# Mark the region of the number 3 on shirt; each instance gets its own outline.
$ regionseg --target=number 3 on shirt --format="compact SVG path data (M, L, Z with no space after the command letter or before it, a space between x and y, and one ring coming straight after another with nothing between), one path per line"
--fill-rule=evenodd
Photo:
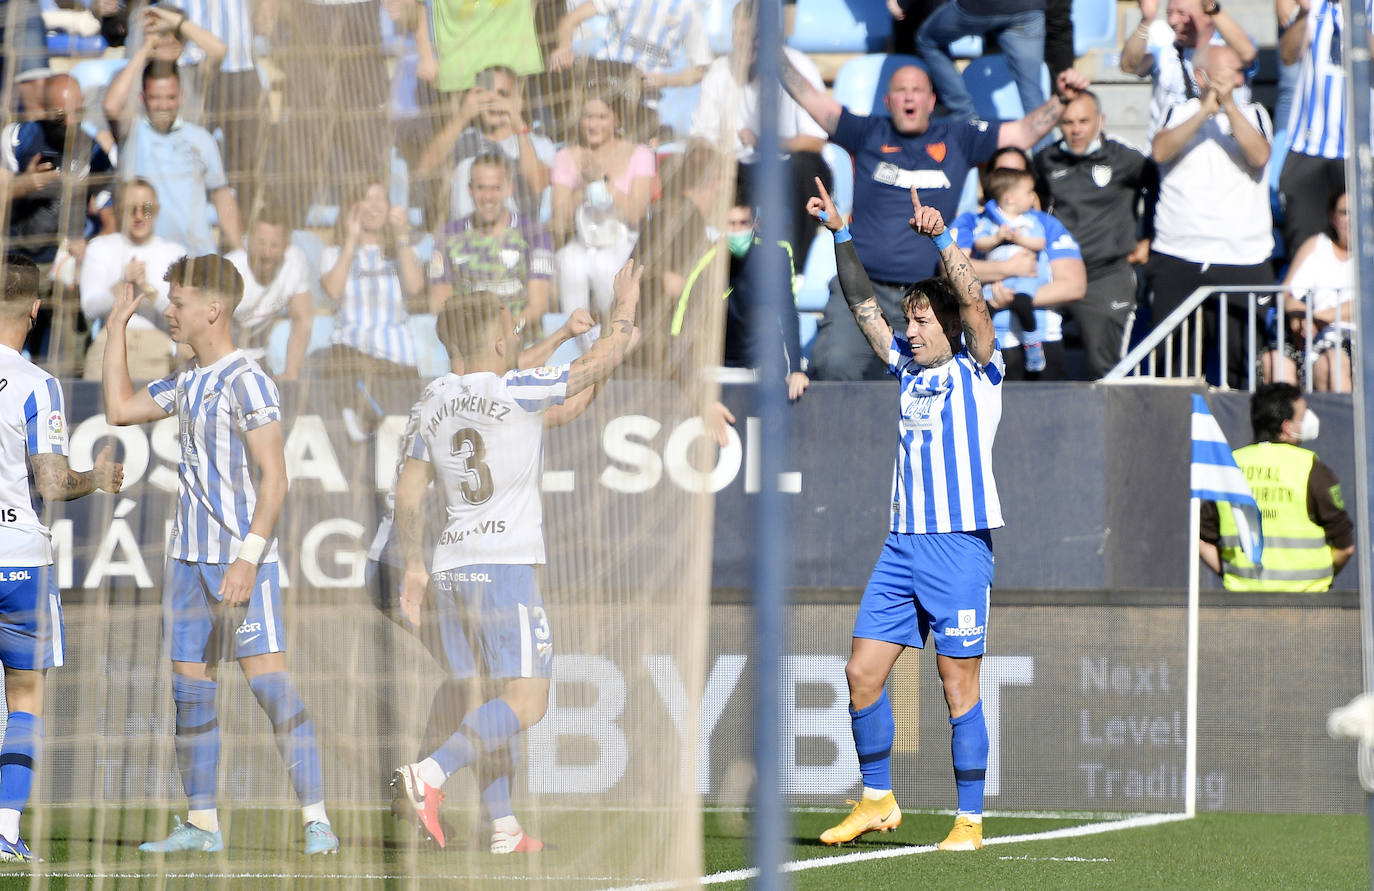
M462 428L454 434L451 441L451 455L459 459L462 463L460 491L465 501L473 505L483 504L491 498L494 489L489 466L485 462L485 444L479 432L472 428Z

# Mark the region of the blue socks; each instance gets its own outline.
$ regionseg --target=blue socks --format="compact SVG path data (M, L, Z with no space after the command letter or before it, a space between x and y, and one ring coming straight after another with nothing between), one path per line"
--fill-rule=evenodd
M877 790L891 790L891 753L895 732L894 718L885 686L879 698L872 704L859 711L850 708L853 737L865 788Z
M191 810L213 809L215 805L220 742L215 703L217 688L216 682L190 678L173 673L173 691L176 710L175 748L179 769Z
M502 817L514 816L510 796L511 779L518 759L519 739L518 734L510 739L505 747L501 747L478 759L475 768L481 793L481 802L484 819L490 822Z
M511 740L521 730L518 718L503 699L496 698L476 708L465 717L458 730L432 754L432 758L447 776L473 762L479 755L493 750Z
M41 754L43 739L43 719L27 712L11 712L8 717L3 746L0 750L0 809L22 811L30 795L35 766Z
M951 718L952 734L952 755L958 800L957 814L982 814L984 787L989 749L989 739L980 699L972 709L957 718Z
M272 672L249 679L251 690L272 724L278 749L285 763L299 801L303 807L321 802L323 798L321 770L313 723L287 672Z

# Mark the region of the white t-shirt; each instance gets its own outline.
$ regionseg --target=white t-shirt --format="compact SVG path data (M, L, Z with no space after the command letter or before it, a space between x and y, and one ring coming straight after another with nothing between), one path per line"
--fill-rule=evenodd
M731 71L729 57L721 57L712 63L703 78L699 101L693 115L691 133L722 147L734 150L740 163L753 163L756 149L740 140L739 130L747 128L757 136L760 130L758 85L756 80L743 85L736 81ZM829 138L825 129L785 92L779 92L778 137L784 142L797 136L813 136L824 140ZM787 59L807 81L821 91L825 90L824 82L815 64L804 53L785 47Z
M1219 111L1204 124L1173 161L1159 164L1161 177L1152 250L1191 262L1248 266L1267 261L1273 252L1272 219L1265 167L1251 168L1245 160L1226 113ZM1241 112L1271 144L1272 126L1266 110L1256 103L1238 103ZM1169 110L1163 126L1170 129L1200 113L1201 101L1193 98Z
M113 288L122 281L126 266L135 259L144 263L145 280L157 294L156 300L150 305L145 301L129 323L129 329L152 329L157 326L148 316L160 316L168 305L169 284L163 280L167 269L187 252L183 246L168 239L155 235L142 245L135 245L122 232L95 237L88 243L80 277L80 305L87 322L104 322L113 308L115 298Z
M545 562L541 495L543 411L565 401L570 365L512 371L501 377L488 371L463 375L449 374L432 381L420 399L418 433L407 447L408 457L431 463L436 483L444 494L447 522L435 547L431 573L477 564L539 565Z
M1187 100L1189 83L1192 79L1194 49L1184 49L1181 55L1175 43L1173 30L1161 22L1156 22L1150 32L1148 51L1156 60L1151 75L1153 86L1150 107L1150 118L1145 139L1148 144L1161 128L1166 114L1170 108ZM1239 104L1249 103L1252 97L1248 82L1253 73L1253 65L1246 72L1247 82L1234 90L1233 95ZM1209 43L1214 46L1226 45L1225 39L1215 30ZM1189 81L1185 81L1185 66Z
M290 244L286 249L281 266L273 280L265 285L257 281L251 270L246 249L236 249L225 256L238 270L244 281L244 294L234 314L234 321L243 335L243 345L265 340L272 324L286 313L293 296L310 290L310 273L308 259L299 247Z
M1332 240L1326 233L1318 233L1313 249L1299 266L1293 270L1290 283L1293 296L1311 303L1314 312L1324 312L1344 303L1340 327L1345 330L1355 330L1353 319L1354 306L1346 303L1352 300L1355 285L1353 255L1349 253L1344 261L1336 257Z
M61 388L54 377L31 363L9 346L0 345L0 379L7 383L0 391L0 566L13 567L47 566L53 562L49 531L41 521L35 508L36 497L31 491L29 477L29 456L40 454L68 455L68 435Z

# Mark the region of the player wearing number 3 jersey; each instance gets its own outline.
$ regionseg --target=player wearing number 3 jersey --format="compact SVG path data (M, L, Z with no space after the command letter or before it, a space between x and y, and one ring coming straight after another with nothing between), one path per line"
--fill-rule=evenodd
M502 301L482 292L451 297L438 316L438 332L449 353L454 371L430 383L417 406L417 423L395 491L395 523L407 562L400 609L417 625L425 598L431 596L451 676L495 680L500 693L467 713L457 730L426 759L396 768L392 784L396 805L411 811L441 846L446 840L438 817L446 779L486 754L513 748L519 733L541 719L546 710L553 656L553 638L533 569L545 561L540 494L543 427L579 413L591 399L593 388L619 364L632 341L640 275L630 264L617 273L611 323L588 352L568 366L517 371L519 337L515 319ZM525 835L509 806L509 777L482 790L484 806L492 818L492 853L538 851L542 844ZM446 523L435 544L432 566L425 567L422 499L431 479L436 479L445 501Z

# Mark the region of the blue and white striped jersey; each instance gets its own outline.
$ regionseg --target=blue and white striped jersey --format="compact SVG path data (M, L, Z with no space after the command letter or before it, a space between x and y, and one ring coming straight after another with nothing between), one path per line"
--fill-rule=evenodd
M46 566L53 562L49 531L40 519L41 501L32 489L29 471L29 456L43 454L68 455L68 434L62 392L55 378L27 360L10 346L0 345L0 566Z
M948 363L929 368L916 364L907 339L895 333L889 352L889 370L900 382L899 440L893 476L890 531L902 533L928 533L992 529L1004 526L992 468L992 447L1001 415L1004 366L1001 350L996 350L988 364L981 367L963 347Z
M395 260L387 257L381 246L366 245L357 247L339 305L331 343L346 345L373 357L404 365L415 366L418 360L416 343L407 325L409 316L405 308L405 300ZM321 254L321 269L328 270L337 262L341 250L336 246L328 246ZM399 250L413 250L401 246Z
M697 0L594 0L595 11L610 18L605 47L597 52L597 58L628 63L647 73L664 73L688 66L707 66L714 60L701 16L702 4Z
M545 562L541 496L543 411L565 400L570 365L511 371L500 377L490 372L445 375L430 383L420 400L419 433L410 444L408 457L430 463L445 500L447 521L435 548L430 571L437 572L475 564L541 564Z
M1345 97L1346 84L1342 58L1341 30L1344 26L1342 4L1336 0L1314 0L1306 20L1306 49L1302 57L1288 122L1289 146L1292 152L1329 159L1345 158L1347 154L1346 135L1347 123ZM1364 0L1367 12L1374 15L1374 2Z
M227 73L254 70L253 50L252 9L248 0L182 0L181 5L190 21L210 32L223 41L226 47L226 55L219 70ZM203 49L189 42L180 60L181 64L198 65L206 57Z
M181 458L178 468L179 492L167 556L174 559L202 563L232 563L251 525L256 505L252 463L242 434L281 420L280 399L276 385L257 363L238 350L203 368L193 361L171 375L148 385L149 394L166 413L178 415ZM274 536L263 558L264 562L277 561L277 544Z

